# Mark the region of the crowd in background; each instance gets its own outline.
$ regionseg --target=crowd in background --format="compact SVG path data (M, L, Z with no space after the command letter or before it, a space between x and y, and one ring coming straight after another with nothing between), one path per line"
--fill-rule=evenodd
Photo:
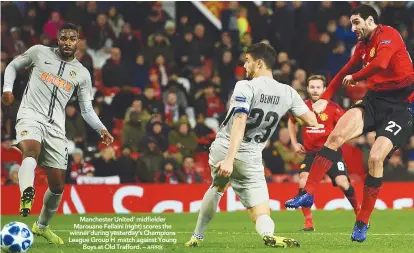
M356 2L267 2L253 9L231 1L221 15L223 30L210 35L203 20L190 20L189 16L181 15L172 19L159 2L68 2L63 6L49 2L27 2L23 3L1 2L1 77L3 86L5 68L10 61L33 45L56 46L57 31L63 23L70 22L79 26L81 39L75 56L91 73L95 93L93 104L95 111L115 138L115 143L107 148L99 142L99 135L85 123L80 114L76 96L72 98L66 109L66 135L71 144L67 178L69 183L85 182L85 177L118 177L121 183L149 182L168 183L209 183L208 150L227 111L229 98L237 81L245 79L244 50L255 42L270 43L278 51L274 73L274 79L293 87L306 99L306 80L310 74L323 74L330 80L350 58L357 40L351 29L348 14ZM266 179L270 182L295 182L304 157L297 155L292 148L284 117L263 152ZM28 81L28 71L23 70L18 73L14 86L15 104L1 109L1 129L2 137L1 166L2 184L16 184L21 155L12 145L15 135L14 127L18 108ZM407 2L375 2L375 7L380 14L381 23L392 26L399 30L410 54L414 57L414 4ZM375 132L348 142L344 147L344 154L352 179L358 181L364 178L369 151L375 139ZM403 147L392 155L385 165L384 180L414 180L414 136ZM345 108L363 97L367 86L361 81L358 86L344 88L333 99ZM45 183L46 177L43 170L37 169L37 183Z

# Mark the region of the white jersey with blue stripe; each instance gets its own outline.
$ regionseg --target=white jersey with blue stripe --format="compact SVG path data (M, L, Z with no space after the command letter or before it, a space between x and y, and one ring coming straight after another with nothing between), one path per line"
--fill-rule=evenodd
M278 82L272 78L261 76L250 81L246 80L237 82L231 98L229 110L225 119L221 125L214 142L211 148L218 148L226 153L230 142L230 136L233 120L234 113L246 113L248 116L245 133L239 151L235 158L244 161L262 157L262 152L268 139L272 136L281 118L289 111L298 116L302 115L310 110L300 96L292 87Z

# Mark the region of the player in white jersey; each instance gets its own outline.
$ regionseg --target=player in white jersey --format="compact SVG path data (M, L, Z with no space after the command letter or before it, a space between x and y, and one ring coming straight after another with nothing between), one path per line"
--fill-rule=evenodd
M190 247L199 246L204 237L207 226L215 214L220 199L230 182L233 189L242 203L247 209L251 218L255 222L257 231L264 241L265 245L273 247L298 247L299 243L295 240L274 235L274 223L270 216L269 196L262 163L262 151L267 140L271 137L277 126L280 119L286 112L290 111L310 126L317 127L318 123L315 114L310 111L299 95L292 87L273 80L272 71L275 61L276 53L272 47L261 42L250 47L246 52L246 61L245 66L247 77L254 78L250 81L244 80L237 83L231 98L229 111L218 132L216 139L211 146L209 161L213 180L212 184L205 194L203 198L195 230L191 238L185 245Z
M101 135L103 143L108 145L113 142L113 138L99 119L93 109L92 104L93 97L92 93L91 78L87 69L74 57L79 39L79 33L77 27L72 24L63 24L59 30L58 39L58 48L53 48L37 45L30 48L24 53L16 58L6 67L2 100L5 105L10 105L14 99L12 92L17 71L23 68L31 69L30 78L24 93L17 117L16 130L18 146L23 154L23 159L19 173L19 185L21 193L20 208L20 214L24 217L29 215L34 201L35 191L33 187L36 164L46 169L49 187L44 196L42 210L38 220L33 226L33 233L43 236L52 244L63 244L63 240L51 231L48 224L58 208L61 201L65 182L68 154L67 146L68 142L65 136L65 108L75 89L76 89L82 115L86 122Z

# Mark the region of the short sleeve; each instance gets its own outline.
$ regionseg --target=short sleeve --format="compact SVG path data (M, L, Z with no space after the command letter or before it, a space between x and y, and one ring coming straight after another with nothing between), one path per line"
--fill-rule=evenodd
M249 113L249 112L253 97L253 92L252 88L248 83L247 81L240 81L236 83L236 85L233 94L231 98L231 107L235 108L235 113L243 112L247 114Z
M300 96L296 90L289 86L291 93L291 102L292 100L290 111L296 116L300 116L304 114L309 111L309 109L308 107Z
M78 101L81 102L93 101L92 88L92 84L91 77L88 71L86 70L83 72L84 74L83 82L82 80L78 89Z

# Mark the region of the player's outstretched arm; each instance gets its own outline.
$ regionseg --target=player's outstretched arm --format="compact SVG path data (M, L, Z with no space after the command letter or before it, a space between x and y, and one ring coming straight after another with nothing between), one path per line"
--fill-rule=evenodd
M315 113L309 110L307 112L299 116L299 118L305 122L307 126L313 127L317 127L319 126L319 122L318 124L317 119Z
M234 160L242 142L245 130L247 119L247 114L244 112L236 112L234 116L230 136L230 141L228 151L224 160L215 165L215 167L219 168L218 174L228 177L230 176L233 170L233 164Z
M349 62L340 70L334 78L329 84L327 88L320 98L321 101L321 99L326 100L330 100L334 93L341 87L342 83L344 77L354 71L357 67L361 65L361 57L359 51L359 45L361 44L357 44L354 53L351 58Z
M296 153L300 155L302 155L306 153L304 148L303 145L298 142L297 137L297 125L299 124L293 122L293 118L291 116L288 121L288 130L292 145L294 148Z
M14 98L12 93L14 84L17 74L17 73L20 69L29 67L33 62L32 60L32 56L35 52L36 51L38 46L34 46L30 48L29 48L26 52L20 55L10 62L7 66L5 70L4 77L4 85L3 90L2 101L5 105L9 105L13 102Z
M81 101L83 102L79 102L79 103L81 110L81 114L83 118L87 123L90 126L96 131L99 133L102 138L102 142L107 145L111 144L113 142L113 138L101 121L95 112L92 106L92 102L90 101Z

